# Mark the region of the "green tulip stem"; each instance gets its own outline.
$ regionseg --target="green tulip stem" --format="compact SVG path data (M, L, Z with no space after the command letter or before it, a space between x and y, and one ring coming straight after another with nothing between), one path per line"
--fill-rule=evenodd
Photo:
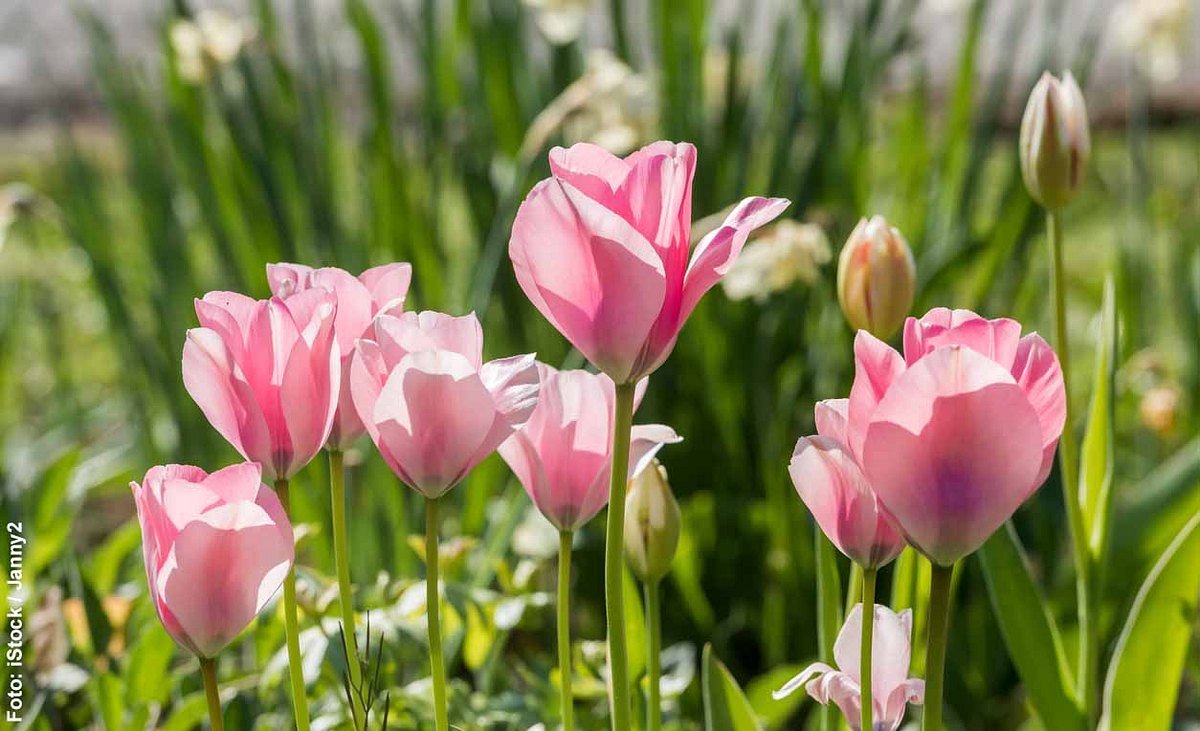
M612 460L605 552L605 584L607 635L608 640L611 725L612 731L627 731L632 728L627 646L625 628L623 591L625 503L635 383L625 383L616 387Z
M557 637L559 662L561 697L561 714L563 731L574 731L573 716L572 669L570 635L570 586L572 543L573 533L564 529L560 534L557 594Z
M861 714L861 729L873 730L872 676L873 626L877 568L863 568L862 573L862 620L860 658Z
M426 498L425 532L427 605L426 609L428 620L428 637L433 685L436 731L449 731L446 683L443 649L440 626L439 571L438 544L438 504L437 499Z
M222 711L215 666L215 660L211 658L199 658L200 667L206 695L210 720L211 731L223 731L223 724Z
M928 623L923 731L942 731L944 675L951 601L953 566L943 566L936 564L932 565Z
M310 724L299 639L299 626L296 593L295 566L294 561L284 581L284 612L286 639L289 663L289 671L295 720L297 731L309 731ZM276 479L275 489L284 510L291 518L288 479Z
M343 451L330 449L329 460L331 495L331 516L334 551L345 652L351 687L358 691L362 689L362 670L358 659L352 585L350 575L347 533L346 507ZM354 728L362 728L362 723L359 702L352 691L349 699Z
M659 593L660 580L646 581L644 586L645 604L645 620L647 632L647 720L646 727L647 731L661 731L661 705L660 688L661 666L661 623Z
M1080 640L1077 684L1088 718L1094 720L1096 716L1097 687L1096 648L1098 642L1095 623L1092 616L1091 554L1084 524L1077 479L1078 451L1071 419L1070 351L1066 318L1066 287L1063 260L1063 239L1060 215L1055 210L1047 210L1047 232L1050 254L1052 304L1054 312L1055 346L1061 367L1066 399L1066 418L1059 445L1060 473L1076 572L1076 587Z

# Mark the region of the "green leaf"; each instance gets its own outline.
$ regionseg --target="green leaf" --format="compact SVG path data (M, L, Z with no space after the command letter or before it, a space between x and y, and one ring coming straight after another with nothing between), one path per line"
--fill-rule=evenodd
M1074 692L1074 687L1057 628L1047 609L1047 605L1030 573L1024 551L1011 522L985 543L978 553L992 605L1008 651L1027 690L1034 709L1047 728L1068 730L1085 728L1085 719Z
M78 503L70 499L69 490L75 469L80 459L80 449L72 449L57 458L44 472L36 488L30 492L36 502L32 505L33 527L26 564L28 575L39 576L43 569L59 557L66 546L78 507Z
M158 727L159 731L191 731L199 726L208 715L207 700L203 692L198 692L185 697L180 703L176 705L167 719Z
M151 703L165 703L171 689L171 678L169 674L169 667L175 651L175 644L165 632L151 631L143 634L130 650L128 662L124 675L127 705L132 708Z
M1104 708L1100 726L1103 731L1123 729L1170 729L1197 611L1197 597L1200 587L1200 514L1196 514L1187 524L1163 554L1139 591L1117 644L1109 669L1104 692Z
M137 519L130 519L113 533L85 559L84 575L100 595L105 596L111 593L118 577L123 562L131 553L141 545L141 531Z
M624 578L623 593L625 609L625 628L628 657L629 681L636 684L646 669L646 625L641 598L641 586L634 578L631 572L626 568L623 573Z
M703 651L702 672L703 699L705 714L705 731L762 731L762 726L756 717L752 707L728 669L715 657L710 644L706 644Z
M783 728L807 698L807 694L800 692L791 694L779 700L773 698L772 693L801 671L806 665L789 665L778 666L751 681L746 688L746 695L751 706L769 731Z
M1107 547L1111 510L1115 436L1114 432L1115 412L1114 402L1118 324L1115 303L1115 290L1111 276L1106 280L1101 311L1101 330L1096 352L1094 383L1087 430L1082 443L1079 496L1083 511L1084 532L1087 536L1093 561L1102 561Z

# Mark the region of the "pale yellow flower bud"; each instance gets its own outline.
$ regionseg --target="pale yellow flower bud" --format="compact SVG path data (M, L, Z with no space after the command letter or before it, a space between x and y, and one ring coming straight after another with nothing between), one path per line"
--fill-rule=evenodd
M1060 81L1048 72L1043 74L1031 93L1022 121L1019 147L1021 168L1025 183L1032 197L1050 211L1060 209L1072 200L1082 184L1090 151L1090 143L1087 114L1083 94L1069 70Z
M665 468L656 460L630 482L625 504L626 516L624 535L625 558L636 577L645 582L658 581L668 573L678 544L681 527L681 510L670 489Z
M909 313L915 294L915 266L911 250L902 235L880 215L860 221L849 237L840 255L837 280L839 301L851 328L865 330L881 339L886 339L896 332Z

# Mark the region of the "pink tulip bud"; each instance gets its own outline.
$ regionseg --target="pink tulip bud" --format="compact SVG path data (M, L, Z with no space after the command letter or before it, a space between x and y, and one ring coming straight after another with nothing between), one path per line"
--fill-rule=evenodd
M971 311L939 308L905 324L903 356L864 330L855 340L856 375L846 411L845 440L876 496L908 541L937 564L949 565L980 547L1047 478L1065 419L1065 393L1059 361L1050 346L1036 333L1021 337L1021 323L1008 319L986 320Z
M900 726L908 704L922 704L924 695L924 680L908 677L911 652L912 612L907 609L898 614L885 606L875 604L871 662L871 693L875 731L896 731ZM835 641L834 652L837 669L823 663L812 663L772 695L777 701L803 687L816 702L827 705L831 700L837 705L854 731L860 731L861 713L861 656L863 604L856 604L849 614Z
M669 355L682 326L701 297L730 269L751 231L775 219L789 203L784 199L747 198L735 207L721 226L703 238L689 257L691 218L691 190L697 152L692 145L658 141L622 159L595 145L580 143L568 149L556 148L549 153L552 177L536 184L516 214L509 251L519 285L538 310L599 369L621 384L634 382L656 370Z
M189 330L183 353L183 378L185 387L215 429L248 460L260 462L267 480L289 479L321 450L331 431L340 389L340 353L333 329L338 304L333 293L320 289L311 289L288 296L257 301L233 292L211 292L194 303L201 327Z
M262 469L257 463L246 463L227 467L209 475L197 467L179 465L151 467L141 484L131 483L143 539L143 551L150 594L165 630L184 648L203 658L212 658L248 626L280 587L295 558L292 528L276 494L262 483Z
M429 498L437 498L459 483L473 468L525 423L536 404L539 387L538 372L533 354L482 362L483 334L475 314L455 318L438 312L407 313L397 316L384 314L375 319L372 338L359 340L350 365L351 392L358 415L386 462L404 483Z
M605 375L579 370L560 371L539 362L538 369L541 386L537 404L526 423L500 446L499 451L542 514L560 530L574 530L593 518L608 502L615 389L612 380ZM629 479L636 477L664 444L680 442L681 438L669 427L662 425L638 425L633 427L629 464Z
M816 407L816 422L819 436L801 438L797 443L789 468L789 472L796 490L823 531L840 551L864 568L878 568L894 560L904 548L905 542L891 518L882 507L847 444L845 431L848 400L820 401Z
M1055 210L1063 207L1072 200L1082 184L1090 151L1088 120L1083 95L1072 74L1068 70L1060 81L1047 72L1042 75L1032 91L1022 119L1019 147L1021 167L1025 183L1032 197L1045 208Z
M915 266L911 250L902 235L881 216L861 220L849 237L840 255L837 280L839 303L852 329L864 329L883 340L895 333L909 313L915 293Z
M411 280L411 266L406 263L393 263L366 270L358 278L336 267L316 269L303 265L283 263L267 265L267 277L273 294L285 298L295 293L315 288L328 290L334 294L337 302L337 312L334 321L334 332L340 352L340 389L337 408L328 442L329 448L344 451L366 432L354 408L349 388L349 366L355 342L366 335L375 316L381 313L397 313L402 311Z

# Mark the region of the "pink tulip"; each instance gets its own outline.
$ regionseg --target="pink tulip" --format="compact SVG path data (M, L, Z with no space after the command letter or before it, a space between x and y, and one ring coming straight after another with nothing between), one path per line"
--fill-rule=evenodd
M142 484L131 483L142 533L144 558L150 594L165 629L181 646L202 658L212 658L243 631L279 589L294 560L293 530L276 494L262 483L262 468L256 463L242 463L208 474L196 467L183 465L155 466L148 471Z
M910 543L936 563L946 566L979 548L1047 478L1065 419L1065 393L1059 361L1050 346L1036 333L1021 337L1021 324L1009 319L987 320L966 310L934 309L921 319L908 318L904 333L904 357L863 330L855 340L856 374L846 413L846 440L874 491Z
M374 323L373 338L359 341L350 366L351 392L358 415L385 460L403 482L432 500L447 492L525 422L535 405L539 388L536 362L532 354L482 362L482 332L476 316L455 317L435 312L380 315Z
M502 444L499 451L538 508L549 521L561 530L572 531L592 519L608 501L615 400L615 387L610 377L581 370L559 371L547 365L538 363L541 388L537 404L525 425ZM670 427L658 424L633 426L628 478L632 479L645 468L663 445L683 440ZM644 381L639 386L639 396L644 387Z
M902 722L907 704L921 704L924 696L924 680L906 677L909 673L912 614L907 608L898 615L886 606L875 605L873 635L871 645L871 696L875 731L895 731ZM862 604L856 604L849 614L835 642L834 655L838 669L819 662L808 666L772 695L777 701L803 686L815 701L824 705L831 700L839 707L851 728L860 731L861 686L860 673L863 611Z
M290 478L317 454L330 435L340 387L339 349L333 332L337 305L335 294L321 289L311 289L283 298L256 301L238 293L213 291L194 303L201 327L188 331L183 354L183 378L186 389L217 431L248 460L261 462L265 477L271 481Z
M840 551L865 568L877 568L891 562L904 548L905 542L892 519L882 507L846 442L846 416L848 400L820 401L816 407L817 436L800 438L788 469L797 492L823 531Z
M341 357L339 399L327 446L343 452L365 433L365 428L355 411L350 393L348 370L355 342L366 335L375 316L380 313L397 313L402 310L411 280L412 270L408 263L395 263L367 269L358 278L341 269L331 267L316 269L303 265L284 263L267 265L267 278L274 295L285 298L297 292L321 287L334 293L337 301L337 311L334 321L334 331Z
M656 142L622 159L594 145L579 143L568 149L554 148L549 155L552 177L537 183L516 214L509 251L519 285L538 310L589 360L619 384L634 382L658 368L671 352L680 330L701 297L731 268L750 232L776 218L789 204L787 200L751 197L736 206L722 225L702 239L689 258L692 180L696 161L696 148L686 143Z

